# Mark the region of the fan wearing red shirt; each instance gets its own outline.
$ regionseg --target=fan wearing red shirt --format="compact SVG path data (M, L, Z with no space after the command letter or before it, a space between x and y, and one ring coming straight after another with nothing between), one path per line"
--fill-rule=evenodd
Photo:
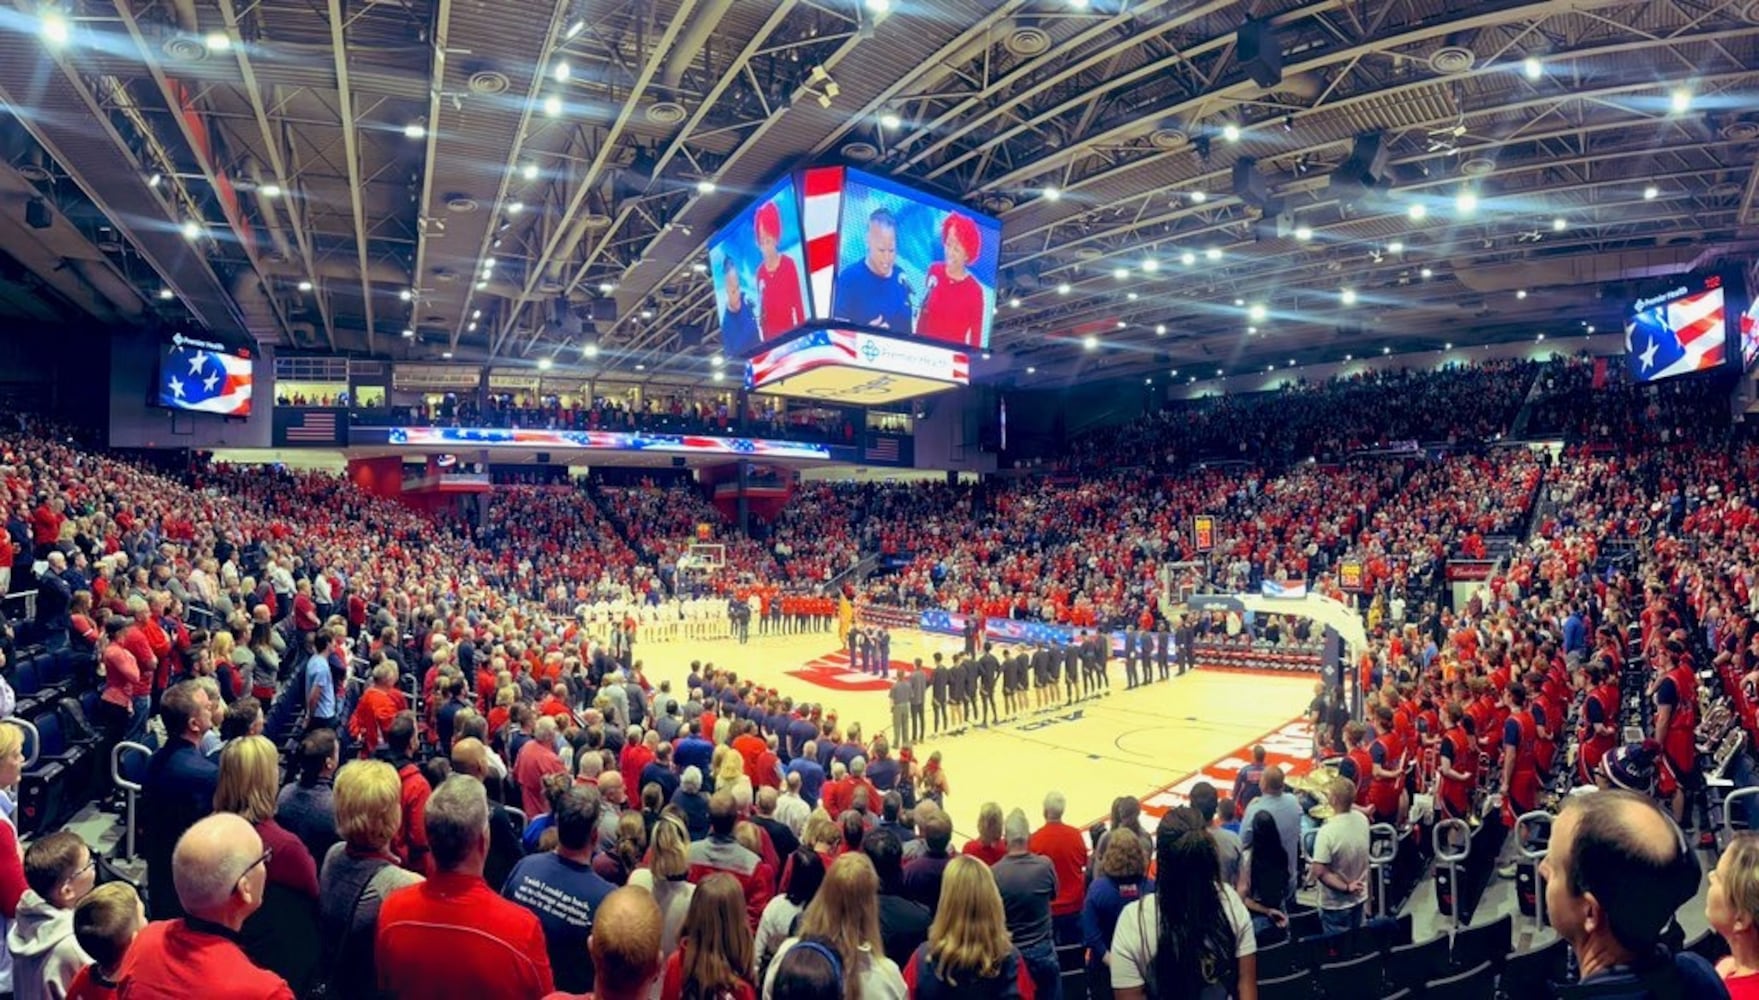
M967 267L981 252L981 234L975 222L959 213L947 215L941 227L944 261L929 266L924 301L916 323L916 332L922 336L959 343L970 348L982 348L985 307L983 287Z
M763 339L767 341L799 327L806 320L801 279L794 261L779 253L781 230L780 210L773 201L758 208L754 218L755 235L762 257L756 276L758 290L760 330Z
M510 998L543 997L555 988L542 926L534 912L501 897L487 886L482 877L488 850L489 809L485 789L477 779L456 773L434 790L426 806L426 826L436 871L427 881L391 892L381 904L376 931L377 988L388 997L413 999L443 996Z
M1043 806L1044 825L1032 834L1028 842L1028 850L1051 861L1056 876L1057 890L1051 904L1054 934L1058 943L1079 940L1081 914L1085 896L1085 872L1088 859L1087 843L1080 830L1061 821L1067 805L1063 793L1053 791L1046 795Z

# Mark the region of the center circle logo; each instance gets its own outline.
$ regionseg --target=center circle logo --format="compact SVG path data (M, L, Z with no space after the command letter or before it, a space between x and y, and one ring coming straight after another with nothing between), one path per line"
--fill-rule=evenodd
M880 346L876 341L869 339L863 343L861 350L864 359L871 363L877 360L883 351Z

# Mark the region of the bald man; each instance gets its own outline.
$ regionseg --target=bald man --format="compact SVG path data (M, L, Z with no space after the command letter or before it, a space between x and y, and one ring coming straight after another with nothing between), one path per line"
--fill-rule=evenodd
M1709 962L1688 951L1669 957L1656 947L1674 911L1695 895L1701 875L1696 856L1686 851L1680 832L1651 799L1629 791L1597 791L1569 798L1554 824L1547 854L1542 863L1549 922L1572 947L1581 973L1574 996L1634 998L1661 997L1725 998L1728 994Z
M175 891L186 917L149 924L137 937L123 960L117 979L119 995L147 1000L190 996L190 983L200 983L203 997L243 1000L293 998L294 994L284 979L252 964L236 940L245 920L262 905L269 857L252 825L236 814L222 812L197 821L177 840L171 863Z
M600 905L587 946L594 969L595 992L588 994L551 993L543 1000L646 1000L651 985L662 970L661 949L663 921L660 909L649 892L637 887L623 887L609 894Z

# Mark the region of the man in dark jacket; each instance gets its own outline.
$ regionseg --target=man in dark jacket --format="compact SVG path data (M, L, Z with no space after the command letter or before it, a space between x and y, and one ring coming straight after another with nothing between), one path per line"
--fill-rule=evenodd
M925 942L934 916L929 907L904 896L902 868L902 848L897 838L888 830L882 828L867 832L862 839L861 849L873 864L879 879L878 903L880 928L885 955L903 968L907 966L917 947Z
M174 919L184 915L172 879L172 854L178 838L200 819L210 814L218 779L218 763L202 754L199 747L210 726L210 706L207 693L194 681L185 681L169 687L161 698L160 713L168 740L149 760L143 782L143 809L149 893L156 919Z

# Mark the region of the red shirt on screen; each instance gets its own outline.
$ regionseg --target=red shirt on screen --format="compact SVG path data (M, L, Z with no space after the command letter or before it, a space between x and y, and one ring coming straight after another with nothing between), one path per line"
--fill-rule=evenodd
M982 345L984 302L982 286L968 270L963 279L955 280L948 275L942 262L930 266L926 284L926 294L916 326L918 335L934 339L958 342L968 347L979 349Z
M760 263L757 269L761 331L763 338L767 340L788 332L800 326L806 320L800 276L793 259L781 255L773 272Z

